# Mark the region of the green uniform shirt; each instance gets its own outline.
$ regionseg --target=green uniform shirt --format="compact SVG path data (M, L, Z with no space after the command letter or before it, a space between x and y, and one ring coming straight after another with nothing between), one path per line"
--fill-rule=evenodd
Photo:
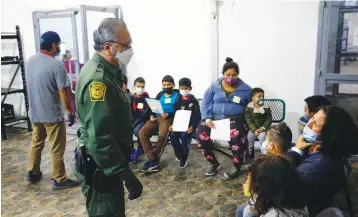
M91 156L99 167L103 169L106 176L113 177L118 177L122 180L131 179L134 175L129 167L129 163L133 132L131 111L130 106L130 100L122 88L121 71L105 60L100 54L96 53L83 67L77 82L75 98L78 117L79 119L79 144L85 144L87 154ZM87 212L90 216L105 215L119 211L123 211L124 197L123 192L123 188L108 194L99 194L90 186L85 185L82 175L77 173L82 186L83 193L86 197ZM117 185L122 185L121 180Z

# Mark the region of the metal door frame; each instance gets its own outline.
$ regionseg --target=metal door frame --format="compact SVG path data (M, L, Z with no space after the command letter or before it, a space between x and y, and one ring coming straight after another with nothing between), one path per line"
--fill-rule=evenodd
M81 19L82 37L83 48L84 62L88 61L89 60L89 56L88 37L87 12L90 11L102 12L109 13L113 13L115 16L115 18L123 20L123 14L122 9L120 6L114 5L116 6L105 7L101 7L85 5L81 5L80 8Z
M73 93L74 93L72 81L72 74L78 75L80 69L79 60L78 39L77 35L77 31L76 20L75 16L78 12L78 10L76 9L66 9L66 10L44 11L35 11L33 12L34 34L35 40L36 52L39 52L40 48L40 42L41 32L40 23L40 19L50 19L63 18L67 18L71 19L72 33L73 47L74 53L77 58L75 62L75 72L68 72L71 76L71 89Z
M332 12L332 8L337 6L343 2L328 1L320 2L319 11L318 39L317 47L316 64L315 82L314 91L315 94L326 95L326 83L337 84L342 84L340 83L349 84L358 84L358 75L340 74L340 69L335 69L334 73L327 73L328 55L328 44L329 40L330 20ZM350 9L358 10L358 6L351 6L346 9L352 10ZM340 49L341 45L337 43L337 48ZM339 94L342 95L352 95L350 94ZM337 35L337 42L338 40L338 36L339 32ZM345 8L343 11L347 11ZM337 51L336 54L337 57Z
M71 8L60 10L56 10L34 11L32 14L33 23L34 27L34 33L36 52L39 52L40 48L40 40L41 34L40 23L40 19L68 18L71 19L72 32L73 48L74 54L77 58L75 62L75 73L70 72L71 76L71 88L73 93L74 91L72 85L72 75L74 74L78 75L80 71L80 60L78 43L77 26L76 16L79 15L81 20L81 24L83 49L83 57L84 63L89 60L89 56L87 20L87 11L93 11L109 13L113 13L116 18L123 20L123 15L122 8L116 5L108 7L101 7L85 5L81 5L80 8Z

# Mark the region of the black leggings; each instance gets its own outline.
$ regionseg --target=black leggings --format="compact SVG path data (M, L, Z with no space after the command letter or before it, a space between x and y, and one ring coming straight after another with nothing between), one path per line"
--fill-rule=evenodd
M230 119L230 125L231 139L229 142L229 144L233 154L233 162L236 168L240 170L240 167L243 162L243 154L246 149L247 143L247 135L248 129L244 117L234 119ZM206 125L205 120L199 124L198 128L197 137L198 145L201 149L202 153L208 161L212 164L217 164L218 162L215 156L213 151L213 147L214 143L210 138L211 129Z

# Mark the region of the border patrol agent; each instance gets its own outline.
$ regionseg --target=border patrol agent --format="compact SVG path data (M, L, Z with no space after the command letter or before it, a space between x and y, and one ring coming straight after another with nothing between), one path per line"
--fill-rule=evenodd
M76 175L80 181L83 193L86 198L86 206L89 216L116 216L125 217L124 183L129 193L128 196L131 201L141 196L143 186L129 167L133 131L130 101L122 87L121 75L122 75L121 65L127 65L133 54L130 35L124 22L115 18L108 18L103 20L93 35L95 44L94 48L97 52L82 68L76 88L76 106L79 119L79 138L76 153Z

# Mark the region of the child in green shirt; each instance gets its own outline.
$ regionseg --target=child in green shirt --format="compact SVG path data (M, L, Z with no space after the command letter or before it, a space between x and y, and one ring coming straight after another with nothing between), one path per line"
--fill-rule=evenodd
M247 106L245 110L245 119L249 127L249 131L247 136L248 138L248 149L246 153L246 163L249 165L254 157L254 144L256 139L258 139L261 147L263 142L266 140L266 130L271 126L272 122L272 116L270 108L264 104L264 90L260 88L254 88L252 91L252 100Z

